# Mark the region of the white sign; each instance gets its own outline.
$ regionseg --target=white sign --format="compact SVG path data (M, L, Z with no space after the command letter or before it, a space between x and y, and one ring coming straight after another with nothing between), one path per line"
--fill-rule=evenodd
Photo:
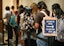
M51 17L44 17L43 20L42 24L43 22L43 28L42 29L43 35L48 36L57 36L57 18Z

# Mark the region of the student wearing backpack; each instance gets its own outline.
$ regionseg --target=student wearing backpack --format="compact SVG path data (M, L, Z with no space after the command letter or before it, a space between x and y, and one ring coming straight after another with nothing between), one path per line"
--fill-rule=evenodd
M25 7L25 12L21 13L20 16L20 23L21 29L22 29L24 34L23 35L23 39L25 42L25 46L33 46L35 45L31 44L33 39L32 40L31 33L31 28L33 28L34 18L32 14L32 9L29 7ZM30 35L29 37L28 39L28 35ZM30 33L29 34L29 32L30 32Z
M62 24L60 25L60 23L62 23L63 22L64 16L63 14L64 14L64 12L62 10L59 4L56 3L52 5L52 16L58 18L58 23L57 24L58 24L57 38L56 36L54 41L54 46L64 46L64 42L63 42L60 40L60 35L62 35L62 33L60 33L61 31L60 29L61 27L63 28L62 26L64 26ZM60 26L59 25L60 25ZM60 27L60 28L59 27ZM59 33L60 33L60 34Z
M44 14L40 12L41 11L45 12L48 16L49 14L49 10L48 12L47 7L45 3L46 2L41 1L39 2L38 3L39 12L37 14L35 20L35 28L38 29L38 37L46 39L48 39L48 37L43 36L41 26L42 28L42 23L41 23L43 19L44 16L45 18L45 15ZM37 46L48 46L48 43L37 38L36 42L37 44Z

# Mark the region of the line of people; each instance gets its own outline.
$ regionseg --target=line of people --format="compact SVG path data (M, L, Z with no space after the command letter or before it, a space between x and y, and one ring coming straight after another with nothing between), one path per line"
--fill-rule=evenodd
M41 22L42 22L44 16L45 17L45 15L39 11L44 11L49 16L50 14L49 10L47 9L47 5L45 4L45 2L42 1L38 2L38 4L34 3L31 4L31 6L29 7L28 6L25 7L22 5L19 6L17 11L14 10L14 6L11 7L12 11L10 11L10 7L8 6L6 7L6 10L3 19L7 21L4 21L4 25L5 25L7 31L8 31L8 41L11 42L13 38L13 32L15 33L16 36L16 41L15 41L16 42L16 46L18 45L19 42L20 46L22 45L22 46L29 46L27 45L28 43L26 42L26 39L27 39L27 32L29 32L30 31L29 35L30 35L30 39L33 41L30 41L31 42L30 44L31 44L30 46L48 46L48 43L44 41L42 41L39 39L38 38L35 38L30 34L32 32L34 33L35 32L35 34L37 34L38 37L40 37L40 38L48 39L48 37L43 36L41 27L42 27L42 23ZM52 11L51 12L52 12L52 16L51 17L55 17L59 19L60 18L63 17L64 12L62 11L62 9L61 9L60 5L58 3L56 3L52 5ZM53 46L63 46L64 44L63 44L64 42L60 42L57 39L55 39L55 36L53 40ZM34 28L35 30L32 30ZM25 32L24 34L23 32ZM48 41L50 42L49 40ZM22 29L20 30L20 29ZM24 30L22 31L22 30ZM37 30L35 31L35 30ZM29 39L28 39L29 40ZM26 43L25 43L26 42ZM26 44L27 43L27 44ZM61 43L61 44L60 44Z
M6 11L3 18L4 18L5 22L4 22L4 25L5 25L6 29L8 31L8 39L6 41L8 41L8 44L10 44L9 42L12 42L12 39L13 39L13 30L15 32L15 35L16 35L16 39L15 39L16 41L15 42L16 42L16 46L17 46L18 43L18 26L16 21L16 14L15 15L14 6L11 7L12 10L10 11L10 7L8 6L6 7ZM9 45L8 45L9 46Z

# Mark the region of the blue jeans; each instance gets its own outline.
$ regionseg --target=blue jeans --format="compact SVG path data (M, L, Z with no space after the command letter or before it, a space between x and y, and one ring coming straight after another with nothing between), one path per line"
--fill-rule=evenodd
M48 46L48 42L47 44L46 42L39 39L36 40L37 46ZM44 37L42 33L41 33L37 35L39 36L38 37L47 39L47 37Z

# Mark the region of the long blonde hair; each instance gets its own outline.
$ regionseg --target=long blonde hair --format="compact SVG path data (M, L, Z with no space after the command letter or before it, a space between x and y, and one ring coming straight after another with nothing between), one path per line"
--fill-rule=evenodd
M32 3L30 7L32 8L32 12L37 12L38 10L37 4L36 3Z

